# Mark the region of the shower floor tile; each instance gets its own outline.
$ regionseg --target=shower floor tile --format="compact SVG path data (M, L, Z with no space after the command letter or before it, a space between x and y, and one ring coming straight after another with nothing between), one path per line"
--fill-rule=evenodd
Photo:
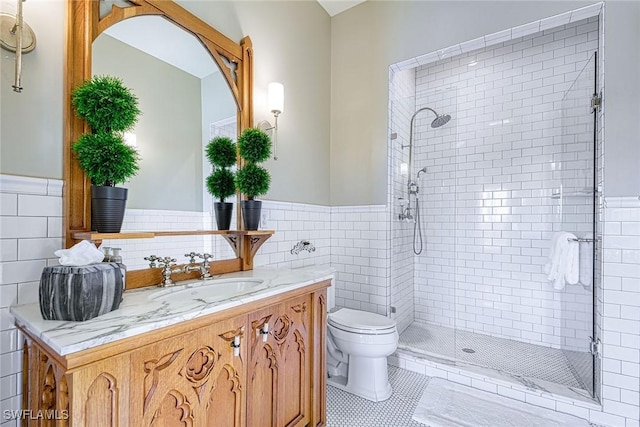
M418 353L456 360L528 378L535 378L575 388L586 390L591 390L591 357L589 353L570 352L571 364L566 354L562 350L469 332L445 327L414 322L400 335L398 348L412 351Z

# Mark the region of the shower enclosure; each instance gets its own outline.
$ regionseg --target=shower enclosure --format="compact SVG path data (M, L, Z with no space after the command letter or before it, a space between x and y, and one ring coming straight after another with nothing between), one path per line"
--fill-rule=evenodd
M412 68L392 71L390 85L390 194L392 243L391 304L400 334L399 350L432 360L441 360L544 388L552 385L570 388L588 396L594 396L594 355L598 340L595 328L596 237L596 107L592 108L591 97L598 92L596 75L597 25L589 27L594 18ZM575 234L580 252L580 281L555 290L545 275L552 235L561 231ZM444 126L432 127L433 114L414 114L425 106L451 118ZM407 183L414 181L419 190L419 212L415 212ZM588 37L576 38L581 28L592 28ZM422 241L423 252L414 251L415 241ZM405 216L407 205L415 215ZM561 61L548 60L565 54Z

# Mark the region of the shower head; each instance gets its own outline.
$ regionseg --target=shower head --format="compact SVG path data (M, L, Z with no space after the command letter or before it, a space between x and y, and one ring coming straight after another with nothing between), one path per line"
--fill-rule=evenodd
M425 167L423 167L423 168L419 170L417 174L417 178L419 179L421 174L427 172L427 168Z
M437 115L435 119L432 121L431 126L433 128L438 128L444 125L450 121L451 117L450 115L446 114L442 115Z

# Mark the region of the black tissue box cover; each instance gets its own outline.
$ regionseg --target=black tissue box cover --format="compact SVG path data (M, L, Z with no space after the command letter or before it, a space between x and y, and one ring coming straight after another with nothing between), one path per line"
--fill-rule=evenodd
M98 263L86 266L52 266L43 268L39 289L40 312L45 320L52 320L85 321L112 311L119 307L124 289L124 272L117 263Z

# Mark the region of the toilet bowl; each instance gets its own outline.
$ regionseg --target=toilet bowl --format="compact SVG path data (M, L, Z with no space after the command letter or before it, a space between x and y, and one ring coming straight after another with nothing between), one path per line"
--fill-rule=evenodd
M396 350L398 342L398 335L395 321L378 314L357 310L343 308L328 314L327 327L327 359L328 383L346 391L375 402L386 400L391 396L392 390L388 380L387 363L387 357Z

